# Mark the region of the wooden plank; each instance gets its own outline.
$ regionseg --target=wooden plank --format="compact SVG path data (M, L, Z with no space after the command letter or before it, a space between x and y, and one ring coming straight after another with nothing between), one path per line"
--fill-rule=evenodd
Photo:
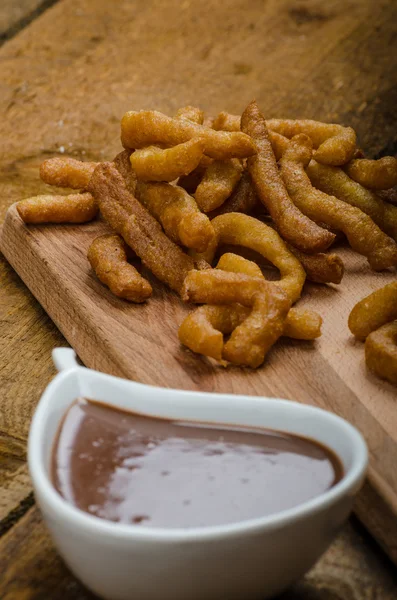
M31 484L26 464L25 462L11 457L6 457L0 454L0 536L12 523L12 521L17 519L26 504L26 500L32 492Z
M172 112L179 105L196 102L208 110L240 111L254 95L269 116L287 115L339 120L355 125L368 152L376 153L387 147L393 152L397 104L395 34L397 4L387 0L328 0L312 0L298 5L287 0L251 1L249 5L241 0L190 2L120 2L117 6L104 0L62 0L1 48L0 109L6 117L0 121L0 219L11 202L49 189L38 180L37 167L43 158L62 152L82 158L111 158L118 149L118 122L125 109L152 107ZM48 357L52 348L65 342L62 336L5 261L0 257L0 338L7 342L0 345L0 448L18 454L23 451L31 415L41 391L55 373Z
M2 142L0 153L0 217L12 202L22 197L49 190L38 180L38 165L44 157L61 152L84 158L111 158L119 147L119 119L125 109L151 106L172 112L181 104L195 102L213 112L226 108L238 112L254 94L268 115L303 115L329 119L354 119L371 152L380 150L395 122L395 105L392 100L396 53L390 56L396 5L388 2L350 0L348 7L340 0L324 3L318 0L296 7L286 1L252 2L249 9L243 0L230 0L226 4L208 0L201 3L124 2L117 8L103 0L62 0L0 50L2 65L0 108L7 116L0 123ZM53 347L64 342L62 337L5 262L0 259L0 336L8 342L0 348L0 401L2 405L0 431L25 440L30 417L41 390L54 374L48 358ZM356 118L363 103L367 106L360 121ZM24 348L24 361L20 354L21 343Z
M37 509L33 507L10 532L0 540L0 597L4 600L40 600L47 597L53 600L90 600L94 598L69 572L55 551L46 529L43 525ZM283 595L283 600L336 600L365 599L394 600L397 593L397 582L390 572L386 562L379 556L367 553L364 549L363 534L356 525L349 523L328 551L310 573L290 591Z
M365 259L346 248L339 249L346 266L346 273L341 287L306 284L306 292L300 303L316 310L324 317L323 336L314 343L280 341L269 355L264 366L256 371L232 367L226 369L188 351L178 343L177 327L190 309L145 271L154 288L154 296L145 305L132 305L116 298L100 284L91 271L86 255L90 242L108 227L102 222L95 222L82 226L24 226L14 206L8 211L1 235L1 250L88 367L150 384L185 389L196 389L226 393L243 393L283 397L319 406L340 414L356 425L363 433L369 446L371 467L381 485L377 494L387 485L391 493L381 497L392 515L397 516L397 415L395 409L396 389L368 373L365 368L363 344L354 341L347 328L347 320L350 309L358 300L381 285L396 278L394 273L374 273L368 267ZM381 527L381 541L388 546L390 556L397 562L396 544L397 518L388 522L392 529ZM378 512L376 504L370 503L370 513ZM379 535L379 527L372 527L373 535ZM362 519L366 522L366 510L361 510ZM378 524L383 520L383 510L378 519ZM17 428L9 423L9 431ZM368 525L375 523L372 516Z
M63 338L31 294L23 290L19 279L2 257L0 273L0 336L3 342L0 346L0 444L1 452L23 458L31 416L42 391L56 372L49 358L49 348L64 343Z

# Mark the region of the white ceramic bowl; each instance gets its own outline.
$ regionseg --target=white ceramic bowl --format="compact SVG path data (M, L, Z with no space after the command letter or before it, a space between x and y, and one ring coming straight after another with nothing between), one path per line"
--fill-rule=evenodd
M29 436L28 461L37 501L59 551L74 574L89 588L101 597L111 600L244 600L269 598L279 593L303 575L324 552L351 511L353 499L363 482L367 465L367 447L360 433L346 421L326 411L289 401L247 396L223 395L155 388L99 373L79 366L71 349L56 349L53 355L55 364L61 371L45 390L34 415ZM50 457L54 438L62 417L69 406L80 395L146 414L186 420L267 427L309 437L331 448L343 462L345 473L341 481L325 493L301 505L274 515L226 525L189 529L170 529L148 528L108 522L83 512L66 502L53 488L49 475Z

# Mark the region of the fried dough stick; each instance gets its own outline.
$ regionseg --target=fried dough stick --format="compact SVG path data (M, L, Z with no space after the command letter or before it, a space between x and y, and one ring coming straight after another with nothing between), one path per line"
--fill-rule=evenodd
M123 116L121 124L121 138L123 146L127 148L142 148L149 145L163 144L167 146L174 146L198 137L204 141L204 153L214 159L223 160L229 158L244 158L255 153L255 147L250 137L240 132L220 132L206 126L197 124L185 119L169 117L157 111L130 111Z
M136 197L162 225L166 233L172 241L203 253L216 234L208 217L200 212L194 199L181 187L165 183L146 183L138 182L136 189Z
M286 122L283 120L267 120L266 124L270 141L277 161L279 161L288 146L289 136L287 137L287 133L281 134L282 128L278 123L279 121ZM237 115L233 115L226 112L222 112L214 119L213 128L217 130L230 131L240 131L241 117ZM351 129L336 125L327 125L319 122L311 121L305 121L306 125L308 123L316 124L320 126L324 125L327 128L332 128ZM277 126L275 126L275 122L277 122ZM287 127L284 131L288 131ZM276 129L273 131L273 126Z
M292 303L296 302L300 296L306 275L302 266L289 250L284 242L276 231L264 223L252 217L238 213L230 213L216 217L211 222L217 235L204 254L198 255L212 265L218 246L228 244L245 247L257 252L264 258L272 263L280 272L281 279L277 282L277 287L281 287L286 292Z
M334 253L319 253L312 255L306 254L298 250L289 244L288 249L292 252L302 265L306 273L307 280L317 283L326 283L340 284L344 274L344 264L340 256Z
M257 154L248 159L247 165L257 194L262 203L266 206L282 237L300 250L310 253L322 251L329 247L335 238L333 234L319 226L302 213L295 205L289 196L279 173L275 157L272 149L263 115L259 111L256 102L252 102L244 111L241 122L242 130L251 136L255 142Z
M397 318L397 281L394 281L375 291L357 303L353 308L349 316L348 325L350 330L354 336L361 340L363 340L372 332L389 322Z
M290 302L286 293L280 288L262 279L215 269L204 271L189 271L184 283L183 300L197 303L220 304L231 304L238 303L251 308L250 314L240 325L236 327L223 348L222 357L232 363L257 368L263 361L268 351L282 334L284 327L284 323L290 307Z
M367 367L375 374L383 379L387 380L391 383L397 385L397 321L393 321L384 325L369 335L366 340L365 345L365 356Z
M212 125L213 129L217 130L233 132L234 131L241 131L241 119L240 115L234 115L229 113L225 111L221 111L215 118Z
M371 217L376 224L386 233L395 240L397 240L397 207L391 205L386 203L376 194L355 181L341 168L322 165L312 160L309 164L306 170L312 183L316 188L345 202L360 209Z
M343 165L352 159L356 148L356 136L355 132L351 127L347 127L337 124L328 124L311 120L270 119L266 121L268 129L276 132L290 139L299 134L305 134L310 137L316 150L314 153L314 159L318 162L336 166Z
M176 113L175 117L188 120L194 123L202 125L204 121L204 111L203 111L197 107L192 106L188 105L190 106L181 107Z
M114 164L126 182L127 188L149 211L162 225L168 236L174 241L199 252L204 251L214 236L214 230L207 216L200 212L194 199L181 188L167 183L149 183L137 182L129 160L130 151L125 150L116 156Z
M130 160L131 150L124 150L118 154L117 154L113 161L115 166L123 178L128 191L134 196L136 191L137 182L137 178L135 173L132 169Z
M231 159L227 160L215 160L206 170L195 191L195 199L198 205L203 212L207 213L221 206L230 196L241 178L243 168L241 162L237 159Z
M112 293L116 296L135 303L141 303L148 299L152 293L152 287L127 260L127 246L120 236L113 234L108 234L99 237L94 240L89 248L87 257L99 280L108 287Z
M23 200L17 203L17 210L22 220L26 223L36 224L47 223L73 223L78 224L87 222L92 220L97 216L98 210L98 203L89 192L66 195L40 195Z
M163 149L156 146L150 146L137 150L131 154L130 159L132 167L139 181L162 181L169 182L188 174L198 166L203 156L204 146L204 142L198 138L194 138L190 140L167 149Z
M241 117L237 115L233 115L226 112L220 112L213 122L213 128L216 130L229 131L229 132L241 130ZM287 148L289 140L284 136L276 132L274 132L268 129L268 135L277 162L280 159L282 155Z
M67 157L55 157L43 161L40 166L40 178L46 183L53 186L70 188L75 189L85 189L88 185L91 177L95 169L99 163L95 162L85 162Z
M375 190L386 190L397 185L397 158L391 156L387 156L376 160L372 160L363 158L351 160L344 168L349 177L363 186Z
M160 225L131 193L127 189L125 181L113 163L102 163L95 170L88 187L91 192L98 201L102 215L114 230L120 235L158 279L177 292L181 292L184 280L189 270L194 268L194 261L169 239L162 230Z
M224 214L232 212L240 212L245 214L249 214L259 202L257 196L253 187L251 178L248 171L244 171L240 180L230 197L217 209L208 214L211 219L221 214Z
M178 334L180 342L195 352L221 361L224 343L223 334L228 335L248 317L250 309L239 304L232 305L206 305L198 307L185 318L180 327ZM322 320L320 316L313 311L308 310L291 308L288 313L284 323L283 336L304 340L312 340L320 336ZM265 278L257 264L240 256L231 253L223 254L216 268L226 271L245 274L254 277Z
M314 188L305 170L311 159L311 139L305 135L299 135L292 139L289 148L280 161L281 174L291 197L300 210L314 220L322 221L334 229L342 231L346 235L351 246L354 250L367 257L370 266L375 270L382 270L397 265L397 246L395 242L383 233L370 217L357 208L349 205L333 196L328 195Z

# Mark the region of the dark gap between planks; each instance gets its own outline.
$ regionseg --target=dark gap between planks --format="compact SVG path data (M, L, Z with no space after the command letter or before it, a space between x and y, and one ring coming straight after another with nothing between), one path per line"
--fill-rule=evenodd
M12 528L25 514L35 503L33 492L30 492L15 508L11 510L8 514L0 523L0 538Z
M44 0L38 7L15 23L4 32L0 34L0 47L7 41L11 39L47 10L60 0Z

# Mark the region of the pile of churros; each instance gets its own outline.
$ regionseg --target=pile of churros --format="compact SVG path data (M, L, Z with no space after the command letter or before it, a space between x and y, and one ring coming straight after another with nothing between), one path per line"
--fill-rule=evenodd
M81 162L67 157L47 159L40 167L40 177L50 185L78 190L70 195L39 196L18 202L18 212L25 223L86 223L100 214L114 232L95 239L88 250L88 259L99 280L115 295L133 303L149 300L153 287L128 261L134 254L162 282L177 293L183 301L198 304L179 326L179 340L192 351L220 362L256 368L262 364L269 350L281 336L310 341L321 335L322 318L315 311L293 307L301 295L305 279L325 284L340 284L344 273L343 261L329 248L344 235L352 249L366 257L370 268L379 271L397 267L397 193L397 159L390 157L370 161L356 145L356 134L352 128L309 120L265 119L255 102L251 102L240 117L223 112L211 120L198 107L182 107L173 118L156 111L127 112L121 120L121 139L124 150L111 162ZM382 377L397 383L397 282L374 294L354 308L349 323L352 333L365 340L368 366ZM281 273L279 281L267 281L262 268L271 264Z

